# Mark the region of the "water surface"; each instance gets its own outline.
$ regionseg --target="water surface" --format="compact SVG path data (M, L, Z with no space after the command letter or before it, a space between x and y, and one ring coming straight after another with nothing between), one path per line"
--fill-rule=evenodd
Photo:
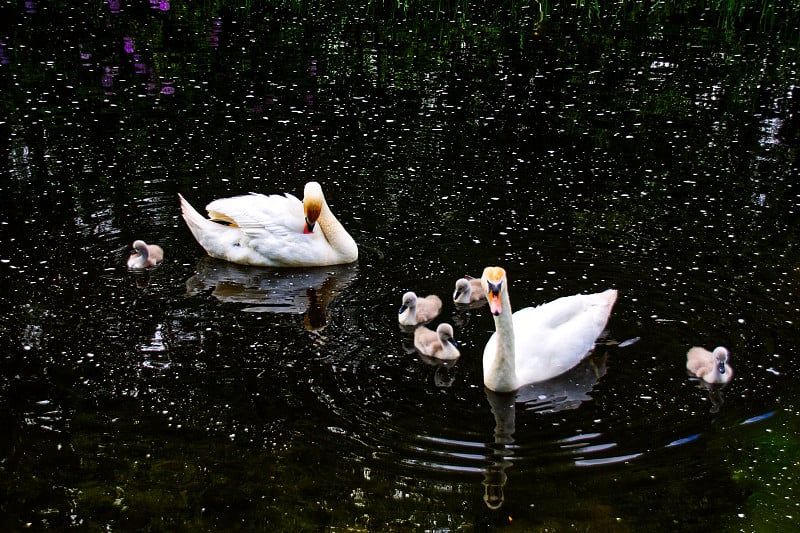
M3 530L56 528L190 530L244 529L483 530L491 528L749 530L789 527L797 505L789 503L798 448L794 358L797 344L797 49L757 32L719 33L711 20L607 19L600 25L555 10L545 19L520 15L501 24L491 17L382 18L374 13L302 13L221 2L196 11L171 3L78 7L30 2L24 8L6 3L0 45L1 129L6 142L0 208L1 332L0 413L5 431L0 442ZM487 308L459 310L448 301L456 278L494 263L507 268L514 308L613 287L621 291L605 336L590 359L562 378L509 396L490 393L482 385L481 354L494 326ZM308 179L321 181L332 208L360 245L355 265L285 271L226 264L206 258L179 216L178 191L199 208L214 198L252 191L299 194ZM419 358L395 317L404 291L438 294L446 303L438 320L453 323L463 356L449 368ZM729 347L736 378L725 390L708 390L685 375L685 352L692 345ZM162 244L168 259L154 271L134 275L123 266L135 238Z

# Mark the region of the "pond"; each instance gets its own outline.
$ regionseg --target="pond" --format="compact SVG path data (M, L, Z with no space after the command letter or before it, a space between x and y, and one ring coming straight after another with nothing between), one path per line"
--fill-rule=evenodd
M588 15L570 6L527 4L495 10L388 11L373 4L319 7L212 1L194 9L174 2L108 2L79 7L67 2L4 2L0 40L0 132L6 141L0 186L0 344L0 517L0 529L171 530L175 531L264 530L720 530L777 531L795 527L800 449L796 378L800 191L797 186L800 121L796 38L747 26L720 28L713 11L640 12ZM455 280L491 265L506 268L514 310L570 295L616 288L620 293L605 332L591 356L565 375L515 395L493 393L483 387L482 353L495 327L488 307L458 309L451 300ZM179 192L199 210L213 199L254 192L301 195L307 181L320 181L331 208L359 245L359 259L348 265L293 269L247 267L208 258L180 217ZM453 365L436 364L419 356L397 319L401 296L407 291L441 296L444 308L434 323L452 323L462 356ZM707 388L686 374L686 351L692 346L728 346L735 378L725 388ZM135 238L162 245L166 258L158 268L135 274L124 267Z

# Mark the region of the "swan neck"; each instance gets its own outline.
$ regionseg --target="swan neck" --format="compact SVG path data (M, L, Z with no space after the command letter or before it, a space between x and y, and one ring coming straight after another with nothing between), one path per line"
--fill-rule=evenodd
M333 248L342 253L353 253L350 251L356 248L355 242L335 216L328 206L327 201L323 200L322 209L317 222L327 240Z
M490 388L499 392L511 391L517 389L515 362L515 339L512 314L508 293L505 289L501 291L501 297L502 313L494 316L495 325L497 336L497 349L495 358L490 369L493 383Z

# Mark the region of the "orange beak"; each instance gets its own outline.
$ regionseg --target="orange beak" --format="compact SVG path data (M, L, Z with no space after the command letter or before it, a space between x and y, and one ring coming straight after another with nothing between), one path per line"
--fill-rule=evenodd
M502 313L502 305L500 297L500 282L494 283L488 282L488 289L487 298L490 309L493 315L498 315Z

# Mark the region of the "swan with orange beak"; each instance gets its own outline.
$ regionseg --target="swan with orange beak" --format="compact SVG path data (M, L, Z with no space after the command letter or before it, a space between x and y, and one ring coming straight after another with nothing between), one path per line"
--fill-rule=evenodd
M208 218L201 215L179 194L183 218L196 240L210 256L239 264L272 267L301 267L334 265L355 262L358 257L358 245L330 210L319 183L313 181L306 184L302 203L292 194L274 195L251 194L215 200L207 205Z
M498 392L511 392L526 384L545 381L570 370L592 351L595 341L603 332L617 297L617 290L610 289L600 293L566 296L536 307L527 307L512 314L506 272L502 267L486 267L481 278L482 283L494 321L496 330L485 346L483 360L484 384L488 389Z

